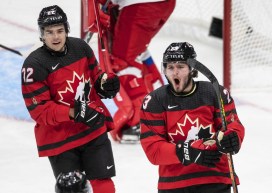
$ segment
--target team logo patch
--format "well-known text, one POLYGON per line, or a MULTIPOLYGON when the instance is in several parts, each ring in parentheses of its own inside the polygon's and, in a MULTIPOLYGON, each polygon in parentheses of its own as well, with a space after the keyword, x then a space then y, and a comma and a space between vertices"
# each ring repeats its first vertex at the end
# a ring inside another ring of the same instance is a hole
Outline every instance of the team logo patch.
POLYGON ((70 80, 66 80, 67 85, 63 90, 59 91, 58 90, 59 98, 59 102, 64 104, 70 106, 70 102, 68 101, 64 101, 64 99, 78 100, 83 101, 89 102, 89 97, 91 90, 92 86, 90 80, 90 78, 86 79, 83 73, 80 77, 75 71, 73 74, 73 78, 70 80))
POLYGON ((213 137, 215 133, 212 130, 212 124, 205 125, 205 126, 199 123, 199 119, 197 118, 194 120, 193 120, 186 114, 183 120, 183 122, 177 122, 176 127, 174 128, 176 128, 175 132, 169 132, 168 134, 170 138, 170 142, 172 142, 174 143, 180 140, 188 141, 191 140, 195 140, 205 138, 211 138, 213 137))

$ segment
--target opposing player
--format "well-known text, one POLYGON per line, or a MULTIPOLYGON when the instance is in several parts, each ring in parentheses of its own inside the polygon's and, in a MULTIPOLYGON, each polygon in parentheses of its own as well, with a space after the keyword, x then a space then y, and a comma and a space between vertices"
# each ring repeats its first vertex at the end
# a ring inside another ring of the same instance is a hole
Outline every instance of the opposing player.
POLYGON ((55 176, 57 180, 56 187, 56 192, 81 192, 88 193, 91 186, 93 193, 115 193, 115 188, 111 177, 115 176, 115 165, 110 141, 108 138, 107 132, 113 129, 113 121, 107 109, 100 98, 113 98, 119 90, 119 80, 116 75, 103 73, 95 58, 92 50, 87 43, 78 38, 68 37, 69 29, 69 25, 66 14, 59 6, 53 5, 42 9, 38 18, 38 24, 40 32, 40 39, 44 45, 32 52, 25 60, 22 69, 22 93, 27 108, 32 118, 36 122, 35 129, 35 134, 39 156, 47 156, 51 164, 55 176))
MULTIPOLYGON (((232 182, 230 178, 227 158, 226 153, 235 154, 239 152, 244 136, 244 128, 238 117, 233 99, 228 90, 221 86, 220 89, 226 113, 227 129, 221 138, 217 136, 222 128, 222 123, 220 115, 220 110, 215 91, 211 83, 206 81, 193 81, 197 75, 197 71, 188 66, 186 62, 188 58, 196 58, 196 53, 192 45, 186 42, 171 43, 163 55, 163 67, 164 73, 169 84, 161 87, 147 95, 143 101, 140 118, 141 118, 141 144, 146 155, 151 163, 159 166, 158 192, 161 193, 230 193, 232 182)), ((239 183, 237 175, 235 173, 236 182, 239 183)))
MULTIPOLYGON (((140 108, 143 98, 147 93, 156 89, 164 84, 163 80, 156 66, 148 49, 148 46, 152 39, 159 31, 165 23, 173 11, 175 6, 175 0, 142 0, 126 1, 113 0, 109 6, 111 11, 111 18, 108 18, 101 10, 100 13, 102 27, 109 28, 113 35, 111 45, 111 55, 112 67, 114 71, 119 76, 121 85, 127 93, 118 93, 117 97, 114 100, 118 108, 117 112, 114 115, 115 129, 111 133, 114 140, 118 141, 135 140, 139 140, 139 116, 140 108), (117 15, 116 13, 116 6, 120 8, 117 15), (112 19, 115 15, 116 20, 112 19)), ((90 14, 94 12, 89 11, 89 30, 95 32, 97 27, 95 24, 95 16, 90 14)), ((91 10, 93 1, 89 0, 89 9, 91 10)), ((106 0, 100 0, 100 4, 105 4, 106 0)))

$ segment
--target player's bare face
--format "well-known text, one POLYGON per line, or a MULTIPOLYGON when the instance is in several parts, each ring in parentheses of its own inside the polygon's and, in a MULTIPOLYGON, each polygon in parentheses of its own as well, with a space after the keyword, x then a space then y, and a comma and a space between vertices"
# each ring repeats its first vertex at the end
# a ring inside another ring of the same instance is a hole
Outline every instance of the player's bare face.
POLYGON ((189 77, 190 71, 189 67, 186 63, 182 63, 180 62, 176 63, 172 62, 174 63, 168 63, 165 70, 165 75, 166 75, 174 90, 174 91, 178 93, 183 92, 189 92, 192 88, 192 82, 188 82, 192 80, 189 77))
POLYGON ((43 38, 44 42, 47 46, 48 47, 53 50, 56 51, 60 52, 64 51, 65 47, 64 46, 66 41, 67 33, 65 32, 65 28, 63 24, 58 25, 48 26, 44 28, 44 34, 42 38, 43 38))

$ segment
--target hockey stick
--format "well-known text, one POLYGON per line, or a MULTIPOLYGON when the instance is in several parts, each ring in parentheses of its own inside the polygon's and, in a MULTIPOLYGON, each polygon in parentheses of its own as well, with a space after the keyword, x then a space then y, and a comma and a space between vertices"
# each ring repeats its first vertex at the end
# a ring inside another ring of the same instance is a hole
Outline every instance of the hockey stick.
POLYGON ((1 47, 18 55, 22 56, 23 58, 27 58, 27 57, 30 53, 36 49, 41 46, 41 42, 39 42, 41 41, 37 42, 32 46, 31 47, 31 48, 26 51, 22 52, 20 52, 16 50, 5 46, 1 44, 0 43, 0 47, 1 47))
MULTIPOLYGON (((83 39, 85 42, 89 43, 94 33, 89 31, 84 35, 83 39)), ((102 9, 103 12, 106 12, 106 10, 110 2, 110 0, 107 0, 104 5, 103 5, 101 9, 102 9)), ((86 4, 85 6, 87 6, 86 4)), ((83 9, 82 7, 81 9, 83 9)))
MULTIPOLYGON (((218 102, 219 104, 220 112, 222 123, 223 131, 225 131, 227 130, 227 126, 225 113, 223 101, 221 96, 219 83, 217 79, 211 71, 204 65, 198 61, 194 59, 188 59, 187 62, 188 65, 197 70, 207 77, 212 84, 215 90, 217 97, 218 102)), ((235 179, 234 173, 235 173, 233 161, 232 156, 230 153, 227 153, 228 163, 230 172, 230 176, 234 193, 238 193, 238 190, 237 185, 235 179)))
POLYGON ((1 44, 0 43, 0 47, 4 48, 5 49, 18 55, 22 56, 24 55, 20 52, 16 50, 5 46, 1 44))
POLYGON ((107 42, 105 40, 103 32, 101 26, 99 11, 98 4, 97 0, 93 0, 94 10, 96 18, 98 32, 99 44, 101 48, 102 56, 101 56, 103 60, 100 60, 100 62, 103 66, 106 72, 112 72, 112 69, 110 65, 109 56, 108 48, 105 46, 107 46, 107 42))
MULTIPOLYGON (((98 39, 99 37, 98 46, 100 50, 99 53, 99 62, 101 66, 102 69, 107 73, 114 73, 111 66, 110 55, 109 48, 107 40, 107 35, 105 29, 102 29, 101 23, 100 21, 98 4, 97 0, 93 0, 94 9, 96 17, 97 26, 98 30, 98 39)), ((126 119, 130 119, 132 115, 130 114, 130 110, 129 110, 132 105, 131 99, 130 98, 122 85, 121 83, 120 85, 120 89, 116 96, 113 99, 117 107, 123 106, 123 111, 125 111, 123 118, 124 120, 126 119)), ((106 76, 105 79, 107 78, 106 76)))

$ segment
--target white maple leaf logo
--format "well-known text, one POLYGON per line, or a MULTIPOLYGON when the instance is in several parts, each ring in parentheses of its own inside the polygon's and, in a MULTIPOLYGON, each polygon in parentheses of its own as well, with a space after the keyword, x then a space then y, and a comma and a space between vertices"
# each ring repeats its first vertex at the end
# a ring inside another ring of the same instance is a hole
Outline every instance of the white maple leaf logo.
POLYGON ((72 80, 66 80, 67 84, 66 88, 62 91, 58 91, 58 92, 60 99, 58 100, 59 102, 64 104, 70 106, 70 103, 66 101, 63 101, 66 99, 65 95, 71 95, 72 92, 74 95, 73 99, 78 99, 82 101, 83 100, 88 101, 89 99, 89 95, 91 90, 90 77, 87 81, 85 78, 83 73, 81 76, 79 75, 75 72, 73 72, 73 76, 72 80), (89 88, 86 93, 86 87, 88 86, 89 88))
POLYGON ((199 135, 201 130, 202 134, 203 132, 202 130, 205 130, 206 134, 207 132, 211 135, 209 136, 213 136, 214 134, 214 132, 212 132, 212 124, 207 124, 209 125, 204 126, 201 124, 199 124, 199 118, 197 118, 194 120, 193 120, 186 114, 184 119, 183 122, 184 123, 177 122, 177 128, 175 131, 175 132, 168 133, 168 134, 170 138, 170 142, 172 142, 173 143, 178 141, 179 140, 187 141, 191 140, 195 140, 203 137, 199 135))

